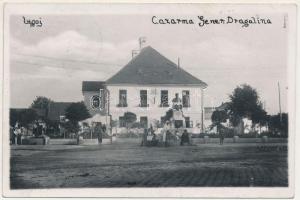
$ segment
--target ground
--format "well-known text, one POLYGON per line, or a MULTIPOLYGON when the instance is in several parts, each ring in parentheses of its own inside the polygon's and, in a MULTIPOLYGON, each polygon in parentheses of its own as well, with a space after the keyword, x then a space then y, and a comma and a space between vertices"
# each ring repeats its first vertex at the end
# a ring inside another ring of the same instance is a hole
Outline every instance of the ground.
POLYGON ((80 187, 153 187, 196 186, 240 186, 244 187, 255 186, 288 186, 287 161, 287 147, 286 143, 263 144, 261 143, 234 143, 222 145, 214 144, 201 144, 193 146, 149 147, 142 147, 137 143, 118 143, 110 145, 88 146, 66 145, 26 146, 11 146, 11 188, 15 189, 22 188, 57 188, 80 187))

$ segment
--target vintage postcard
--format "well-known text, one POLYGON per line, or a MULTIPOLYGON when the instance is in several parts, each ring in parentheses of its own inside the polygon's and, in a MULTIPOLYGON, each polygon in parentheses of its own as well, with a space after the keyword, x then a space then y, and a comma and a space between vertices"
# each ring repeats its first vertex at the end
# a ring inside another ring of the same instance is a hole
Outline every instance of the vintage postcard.
POLYGON ((294 153, 295 149, 296 39, 296 28, 297 4, 287 3, 244 4, 234 3, 99 3, 8 3, 3 3, 3 125, 2 129, 3 163, 3 197, 98 197, 225 198, 290 198, 294 196, 295 180, 294 153))

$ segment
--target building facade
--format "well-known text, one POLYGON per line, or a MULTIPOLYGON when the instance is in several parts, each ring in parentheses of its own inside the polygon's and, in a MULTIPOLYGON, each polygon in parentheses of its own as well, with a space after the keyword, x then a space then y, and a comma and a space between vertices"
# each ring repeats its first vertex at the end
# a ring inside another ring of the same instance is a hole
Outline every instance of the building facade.
POLYGON ((203 126, 204 117, 203 100, 204 91, 207 86, 207 84, 190 74, 149 46, 142 49, 140 53, 134 58, 116 74, 104 82, 93 83, 83 82, 83 89, 84 101, 91 114, 100 113, 103 115, 107 114, 111 116, 112 120, 118 121, 119 128, 124 126, 124 113, 129 112, 134 113, 137 117, 137 121, 147 127, 161 121, 168 111, 176 102, 180 102, 180 108, 183 118, 182 122, 179 122, 183 127, 190 128, 197 126, 203 126), (98 94, 100 104, 97 108, 97 102, 93 107, 93 102, 98 94), (91 87, 86 87, 87 84, 94 84, 99 86, 91 87), (102 89, 105 93, 101 94, 102 89))

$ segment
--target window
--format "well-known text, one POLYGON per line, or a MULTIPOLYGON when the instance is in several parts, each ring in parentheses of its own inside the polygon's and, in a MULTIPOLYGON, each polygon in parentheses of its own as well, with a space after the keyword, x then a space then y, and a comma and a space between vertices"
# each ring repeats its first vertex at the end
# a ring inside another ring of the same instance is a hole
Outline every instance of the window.
POLYGON ((126 127, 126 123, 125 122, 124 117, 119 117, 119 127, 126 127))
POLYGON ((192 128, 193 126, 193 124, 191 120, 190 122, 190 117, 185 117, 186 128, 192 128))
POLYGON ((119 102, 118 107, 127 107, 127 91, 125 90, 119 90, 119 102))
POLYGON ((91 102, 91 106, 94 110, 95 109, 99 108, 100 104, 100 99, 98 95, 94 95, 93 97, 92 95, 91 102))
POLYGON ((190 107, 190 94, 188 90, 184 90, 182 93, 182 103, 183 107, 190 107))
POLYGON ((140 90, 140 107, 147 107, 148 106, 147 101, 147 90, 140 90))
POLYGON ((140 117, 140 123, 142 128, 148 128, 148 121, 147 117, 140 117))
POLYGON ((161 90, 161 107, 168 107, 169 106, 168 103, 168 90, 161 90))

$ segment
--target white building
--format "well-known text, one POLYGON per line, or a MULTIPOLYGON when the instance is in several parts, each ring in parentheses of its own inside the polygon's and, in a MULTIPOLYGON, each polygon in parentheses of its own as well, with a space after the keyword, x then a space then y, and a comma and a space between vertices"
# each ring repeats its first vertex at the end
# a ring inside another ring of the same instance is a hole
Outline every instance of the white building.
POLYGON ((203 107, 203 94, 207 84, 192 75, 162 55, 150 46, 141 49, 143 50, 118 72, 104 83, 102 82, 83 82, 83 89, 84 101, 91 114, 99 113, 103 115, 109 114, 113 120, 117 120, 120 127, 124 126, 123 117, 125 112, 131 112, 137 115, 137 121, 149 127, 149 125, 155 121, 161 121, 162 117, 165 116, 166 112, 172 105, 172 101, 177 95, 182 102, 182 108, 184 119, 181 123, 183 127, 191 128, 197 126, 202 127, 204 118, 203 107))

